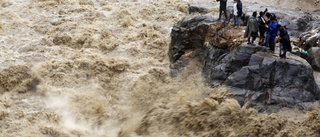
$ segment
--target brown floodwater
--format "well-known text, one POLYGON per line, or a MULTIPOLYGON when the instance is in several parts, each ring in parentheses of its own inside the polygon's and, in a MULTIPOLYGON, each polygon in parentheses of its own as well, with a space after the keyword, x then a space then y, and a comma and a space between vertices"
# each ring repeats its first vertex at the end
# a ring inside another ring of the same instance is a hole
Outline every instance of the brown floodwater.
MULTIPOLYGON (((0 136, 43 136, 66 137, 83 136, 87 137, 144 136, 236 136, 319 136, 320 126, 320 113, 316 102, 312 111, 302 111, 295 109, 285 109, 277 113, 270 114, 258 113, 255 109, 241 108, 237 102, 225 95, 226 89, 222 88, 214 89, 206 86, 200 74, 189 75, 187 70, 174 79, 170 77, 168 50, 170 42, 170 34, 172 26, 187 15, 190 0, 69 0, 0 0, 0 117, 0 136)), ((280 0, 272 0, 272 4, 277 6, 298 9, 296 5, 298 1, 285 0, 283 5, 279 4, 280 0)), ((269 4, 264 1, 253 0, 254 3, 269 4)), ((213 11, 210 15, 217 17, 217 13, 213 11)), ((316 73, 315 77, 319 82, 320 76, 316 73)), ((309 8, 301 6, 304 11, 309 8)))

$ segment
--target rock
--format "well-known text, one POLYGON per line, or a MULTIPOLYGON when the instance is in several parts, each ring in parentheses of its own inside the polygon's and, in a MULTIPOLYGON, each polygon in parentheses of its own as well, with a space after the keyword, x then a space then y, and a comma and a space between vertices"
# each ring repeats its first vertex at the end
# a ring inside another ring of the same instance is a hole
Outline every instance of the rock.
POLYGON ((303 49, 307 51, 308 50, 312 47, 318 47, 316 46, 320 47, 320 26, 319 28, 309 31, 302 33, 302 36, 301 34, 300 39, 302 44, 301 45, 303 49))
MULTIPOLYGON (((243 105, 250 100, 251 107, 262 109, 260 110, 276 111, 283 107, 287 107, 292 108, 296 106, 303 108, 304 106, 304 102, 311 102, 320 99, 320 90, 314 79, 312 67, 306 61, 298 56, 288 53, 287 54, 288 58, 285 60, 281 60, 278 55, 275 55, 263 47, 257 46, 250 46, 246 44, 242 44, 242 45, 220 57, 221 58, 211 65, 211 69, 206 69, 210 75, 206 77, 212 86, 218 86, 223 85, 229 88, 229 95, 233 97, 238 101, 240 105, 243 105), (260 106, 266 106, 263 108, 260 106)), ((203 68, 207 68, 206 64, 203 68)))
MULTIPOLYGON (((288 107, 292 108, 298 105, 302 106, 303 102, 312 102, 316 100, 320 99, 320 90, 315 81, 313 75, 313 71, 310 65, 304 60, 296 55, 290 54, 286 60, 280 60, 278 56, 273 55, 267 52, 257 52, 251 56, 248 66, 244 66, 239 70, 233 73, 224 81, 223 85, 230 87, 232 87, 231 90, 235 88, 248 90, 249 91, 241 95, 242 99, 238 101, 243 103, 247 94, 249 95, 249 99, 252 99, 252 106, 255 107, 268 104, 276 105, 283 107, 288 107), (265 98, 264 100, 261 98, 265 98)), ((240 96, 239 93, 235 95, 240 96)))
MULTIPOLYGON (((214 21, 212 17, 208 16, 198 16, 194 18, 185 18, 180 21, 176 24, 174 26, 171 33, 171 41, 169 49, 169 56, 171 64, 170 66, 171 70, 171 75, 175 76, 185 67, 186 67, 191 60, 199 60, 200 64, 203 64, 205 57, 210 55, 207 55, 209 49, 211 45, 215 45, 215 47, 221 47, 216 51, 209 51, 212 52, 219 52, 219 54, 223 54, 227 52, 227 50, 233 47, 236 47, 246 40, 242 39, 243 33, 226 24, 223 22, 214 21)), ((221 56, 213 55, 210 57, 216 59, 221 56)))
POLYGON ((207 35, 210 29, 211 23, 215 23, 212 17, 208 16, 198 16, 194 18, 184 18, 176 24, 174 26, 172 30, 171 35, 172 40, 170 44, 169 51, 170 62, 173 63, 170 65, 171 71, 171 76, 176 76, 182 69, 188 65, 190 61, 195 59, 194 58, 195 54, 198 54, 197 58, 203 58, 199 60, 203 60, 204 56, 203 54, 206 53, 202 50, 205 50, 204 43, 206 39, 206 35, 207 35))
POLYGON ((177 76, 186 68, 190 72, 202 71, 205 78, 210 86, 225 86, 229 88, 229 95, 238 100, 239 104, 253 107, 259 109, 259 111, 276 111, 283 107, 291 107, 299 106, 303 108, 304 102, 312 102, 320 99, 320 90, 314 79, 312 68, 308 62, 300 57, 293 54, 287 53, 287 60, 281 60, 278 55, 274 54, 268 48, 260 46, 255 46, 246 44, 246 39, 243 39, 243 33, 235 29, 229 25, 222 22, 213 21, 209 16, 199 16, 194 18, 185 18, 174 25, 171 35, 172 41, 170 45, 169 54, 171 63, 170 67, 172 76, 177 76))
POLYGON ((198 16, 194 18, 188 18, 186 17, 184 18, 176 24, 174 26, 172 30, 171 35, 172 40, 170 46, 169 53, 170 61, 173 63, 183 55, 186 50, 190 49, 194 49, 198 47, 202 47, 206 36, 209 30, 210 24, 207 24, 214 21, 212 17, 208 16, 198 16))
POLYGON ((196 12, 206 14, 204 13, 208 13, 213 6, 215 6, 215 4, 211 3, 190 3, 188 4, 189 8, 189 14, 196 12))
POLYGON ((307 58, 307 60, 310 64, 314 70, 319 71, 320 71, 320 47, 313 47, 309 49, 307 53, 308 53, 307 58))

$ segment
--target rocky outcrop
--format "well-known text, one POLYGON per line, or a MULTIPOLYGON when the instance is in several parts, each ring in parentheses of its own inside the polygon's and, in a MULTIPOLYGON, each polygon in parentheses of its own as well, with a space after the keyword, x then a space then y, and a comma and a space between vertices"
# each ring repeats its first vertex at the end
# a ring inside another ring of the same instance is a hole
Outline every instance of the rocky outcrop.
POLYGON ((307 56, 307 60, 310 64, 314 70, 319 71, 320 71, 320 47, 313 47, 309 49, 307 53, 308 53, 307 56))
POLYGON ((270 51, 264 47, 244 44, 243 33, 233 29, 229 26, 221 22, 207 21, 211 17, 202 16, 192 19, 184 19, 178 22, 174 27, 172 31, 172 41, 170 46, 169 55, 171 63, 171 71, 174 76, 178 75, 185 68, 195 68, 202 71, 207 83, 212 86, 225 86, 229 88, 229 94, 236 99, 242 105, 250 106, 262 110, 269 110, 274 111, 284 107, 293 107, 298 106, 303 107, 304 102, 311 102, 320 99, 320 90, 315 81, 312 69, 308 62, 298 56, 288 53, 286 60, 280 59, 278 55, 270 51), (195 66, 190 67, 191 64, 195 66))
MULTIPOLYGON (((288 53, 288 58, 285 60, 279 59, 279 57, 269 52, 257 52, 252 54, 247 65, 244 61, 243 67, 229 75, 222 84, 231 87, 231 91, 232 95, 236 96, 240 104, 244 105, 246 99, 252 101, 251 104, 253 107, 257 107, 265 105, 269 107, 276 107, 274 109, 284 107, 291 107, 298 106, 303 107, 303 102, 312 102, 316 100, 320 99, 320 91, 314 79, 313 71, 310 65, 303 59, 295 55, 288 53)), ((243 45, 239 48, 247 48, 247 46, 243 45)))
POLYGON ((204 63, 205 57, 209 49, 208 46, 211 45, 215 45, 220 48, 218 52, 221 54, 226 53, 230 48, 235 47, 241 44, 245 40, 241 38, 243 34, 238 30, 234 29, 230 26, 224 23, 225 22, 220 22, 214 21, 212 17, 208 16, 200 16, 193 18, 184 18, 172 27, 171 38, 172 40, 169 49, 169 56, 171 64, 170 67, 172 76, 176 76, 181 70, 191 62, 198 62, 196 64, 203 66, 202 64, 204 63))

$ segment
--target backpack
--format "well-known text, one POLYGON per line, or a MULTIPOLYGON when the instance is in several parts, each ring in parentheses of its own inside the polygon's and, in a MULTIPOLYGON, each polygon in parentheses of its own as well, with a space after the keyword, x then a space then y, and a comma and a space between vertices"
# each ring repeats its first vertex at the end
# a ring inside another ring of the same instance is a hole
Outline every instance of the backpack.
POLYGON ((242 2, 240 0, 237 4, 238 16, 241 17, 243 13, 242 10, 242 2))

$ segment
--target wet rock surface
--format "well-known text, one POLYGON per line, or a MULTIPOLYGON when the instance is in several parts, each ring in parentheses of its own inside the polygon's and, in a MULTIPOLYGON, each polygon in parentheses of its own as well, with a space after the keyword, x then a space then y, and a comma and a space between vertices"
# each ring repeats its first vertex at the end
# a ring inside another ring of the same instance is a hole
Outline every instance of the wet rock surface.
MULTIPOLYGON (((239 70, 234 72, 226 78, 222 84, 231 87, 231 95, 237 96, 237 99, 241 105, 244 105, 246 99, 252 101, 250 105, 258 109, 262 106, 267 106, 272 109, 275 109, 283 107, 287 107, 291 108, 296 106, 303 107, 303 102, 312 102, 316 100, 320 99, 320 91, 314 79, 313 71, 310 65, 303 59, 295 55, 288 53, 288 58, 285 60, 278 58, 280 57, 269 52, 257 52, 251 55, 248 65, 244 64, 239 70)), ((247 47, 243 45, 238 48, 247 47)))
POLYGON ((214 6, 216 6, 216 4, 212 3, 190 3, 188 4, 189 8, 189 13, 193 13, 197 12, 202 13, 206 13, 211 12, 209 11, 213 9, 210 9, 214 6))
POLYGON ((320 71, 320 47, 313 47, 308 50, 307 60, 310 64, 314 70, 319 71, 320 71))
POLYGON ((309 31, 302 33, 301 37, 300 35, 301 46, 303 49, 308 50, 312 47, 320 47, 320 40, 319 42, 320 36, 320 26, 319 28, 311 30, 312 31, 309 31))
POLYGON ((208 84, 213 87, 220 86, 225 86, 229 88, 229 95, 235 98, 242 105, 254 107, 262 111, 276 111, 284 107, 292 108, 297 106, 300 108, 304 108, 304 102, 312 102, 320 99, 320 90, 315 81, 313 74, 313 70, 310 64, 302 58, 293 54, 287 53, 287 60, 280 59, 278 55, 271 52, 268 48, 256 45, 250 45, 243 43, 246 40, 242 38, 243 34, 241 31, 234 29, 230 26, 224 23, 210 20, 210 17, 205 16, 201 16, 193 19, 184 19, 180 21, 173 27, 172 34, 172 41, 170 46, 169 55, 171 63, 171 67, 172 76, 177 76, 186 68, 197 68, 197 70, 201 70, 208 84))

